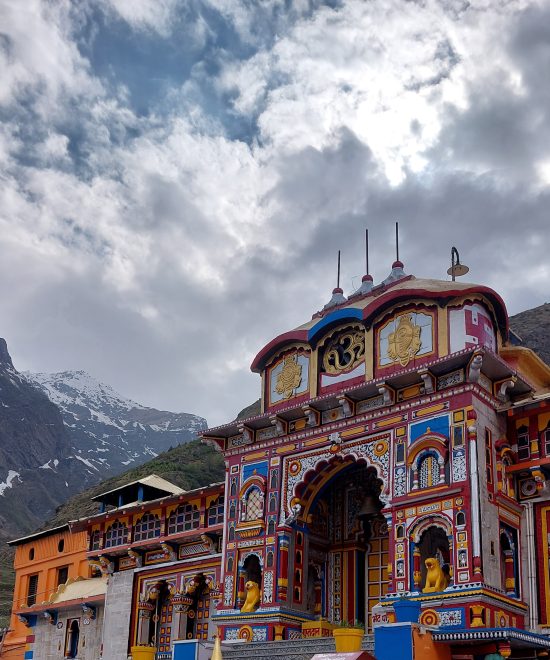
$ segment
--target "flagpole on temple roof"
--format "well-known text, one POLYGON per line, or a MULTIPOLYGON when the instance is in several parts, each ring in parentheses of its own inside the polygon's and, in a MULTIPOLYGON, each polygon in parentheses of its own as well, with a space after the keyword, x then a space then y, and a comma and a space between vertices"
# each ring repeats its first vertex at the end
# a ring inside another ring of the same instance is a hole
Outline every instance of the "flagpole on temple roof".
POLYGON ((340 288, 340 268, 341 252, 342 251, 338 250, 338 257, 337 276, 337 288, 340 288))
POLYGON ((395 224, 395 231, 396 251, 396 261, 399 261, 399 224, 397 221, 395 224))

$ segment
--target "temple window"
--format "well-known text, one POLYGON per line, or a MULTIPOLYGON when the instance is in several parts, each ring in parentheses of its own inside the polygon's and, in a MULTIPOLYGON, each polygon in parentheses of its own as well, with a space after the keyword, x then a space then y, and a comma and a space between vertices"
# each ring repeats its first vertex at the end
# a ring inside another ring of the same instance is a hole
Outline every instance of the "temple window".
POLYGON ((96 530, 94 531, 93 531, 90 537, 90 542, 89 547, 90 551, 94 551, 100 549, 101 536, 101 532, 100 530, 96 530))
POLYGON ((127 526, 123 522, 116 521, 107 529, 105 537, 105 548, 108 548, 125 544, 128 542, 128 530, 127 526))
POLYGON ((32 561, 34 560, 35 554, 35 550, 34 548, 30 548, 29 553, 29 560, 32 561))
POLYGON ((37 574, 29 575, 29 579, 27 589, 27 596, 26 603, 28 607, 30 607, 36 604, 37 593, 38 589, 38 581, 39 575, 37 574))
POLYGON ((235 502, 231 502, 229 509, 229 517, 230 519, 234 519, 236 516, 236 506, 235 502))
POLYGON ((530 448, 529 431, 526 426, 521 426, 517 431, 518 458, 521 461, 530 459, 530 448))
POLYGON ((273 552, 268 552, 266 560, 266 564, 267 568, 269 568, 273 567, 274 561, 274 556, 273 552))
POLYGON ((429 453, 422 458, 419 463, 418 472, 419 488, 427 488, 437 486, 440 481, 440 473, 439 464, 435 454, 429 453))
POLYGON ((133 541, 141 541, 154 538, 160 536, 160 520, 158 515, 149 513, 142 516, 140 520, 136 524, 134 528, 133 541))
POLYGON ((200 512, 196 506, 188 503, 179 506, 168 518, 168 534, 174 534, 196 529, 200 524, 200 512))
POLYGON ((218 499, 211 503, 207 514, 208 526, 211 526, 222 523, 224 519, 224 497, 220 496, 218 499))
POLYGON ((233 571, 234 563, 234 558, 231 556, 229 556, 227 560, 227 572, 231 573, 233 571))
POLYGON ((232 497, 236 496, 237 490, 237 482, 234 478, 231 482, 230 491, 230 496, 232 497))
POLYGON ((276 489, 278 485, 278 470, 273 470, 271 471, 270 484, 270 488, 272 489, 276 489))
POLYGON ((68 566, 64 566, 57 569, 57 573, 56 586, 58 586, 67 582, 68 578, 69 567, 68 566))
POLYGON ((516 548, 517 546, 513 531, 509 529, 501 528, 499 541, 500 551, 501 583, 502 590, 508 595, 517 596, 517 561, 516 548))
POLYGON ((272 513, 276 512, 277 507, 277 503, 275 495, 271 495, 269 502, 269 507, 268 512, 272 513))
POLYGON ((404 443, 401 443, 396 446, 396 463, 400 463, 404 462, 405 458, 405 447, 404 443))
POLYGON ((544 431, 543 430, 542 438, 546 457, 550 457, 550 423, 549 423, 544 431))
POLYGON ((58 552, 63 552, 65 547, 65 543, 64 539, 60 539, 58 543, 58 552))
POLYGON ((461 425, 453 427, 453 444, 455 447, 462 446, 463 444, 463 427, 464 426, 461 425))
POLYGON ((466 517, 464 512, 463 511, 459 511, 456 516, 456 525, 459 527, 465 526, 466 522, 466 517))
POLYGON ((397 525, 396 528, 395 533, 396 539, 403 539, 404 537, 404 526, 402 525, 397 525))
POLYGON ((244 521, 254 521, 263 518, 264 502, 264 497, 259 488, 254 487, 249 492, 244 502, 245 506, 244 517, 244 521))
POLYGON ((275 519, 271 518, 268 523, 268 527, 267 532, 270 536, 271 535, 275 533, 275 528, 276 526, 275 519))

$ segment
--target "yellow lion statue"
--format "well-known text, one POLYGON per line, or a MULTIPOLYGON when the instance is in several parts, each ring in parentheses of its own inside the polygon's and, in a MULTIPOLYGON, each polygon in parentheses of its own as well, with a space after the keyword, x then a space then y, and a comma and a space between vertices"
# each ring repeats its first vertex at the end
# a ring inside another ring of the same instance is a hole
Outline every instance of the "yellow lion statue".
POLYGON ((247 613, 254 612, 260 602, 260 591, 258 583, 250 580, 246 582, 245 587, 247 593, 244 605, 241 609, 241 613, 247 613))
POLYGON ((422 591, 423 593, 438 592, 444 591, 447 587, 449 583, 449 577, 442 569, 437 558, 429 558, 425 560, 425 564, 427 571, 425 585, 422 591))

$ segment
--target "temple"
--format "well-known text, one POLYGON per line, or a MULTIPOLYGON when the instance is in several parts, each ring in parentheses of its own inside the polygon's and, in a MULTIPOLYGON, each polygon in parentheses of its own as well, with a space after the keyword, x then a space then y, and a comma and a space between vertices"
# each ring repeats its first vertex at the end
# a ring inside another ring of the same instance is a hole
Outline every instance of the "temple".
MULTIPOLYGON (((327 640, 348 621, 365 629, 363 644, 380 660, 407 658, 474 659, 490 657, 535 658, 550 650, 550 578, 548 566, 550 530, 550 369, 509 330, 506 306, 495 290, 479 285, 406 276, 402 262, 395 261, 387 278, 376 286, 369 274, 349 298, 337 287, 326 305, 302 326, 279 335, 259 351, 251 367, 261 378, 261 414, 204 431, 202 439, 224 454, 226 481, 186 493, 156 475, 98 496, 99 513, 69 524, 70 533, 87 537, 82 552, 90 572, 86 578, 106 585, 98 597, 97 618, 101 612, 101 657, 109 660, 178 658, 178 640, 211 640, 216 633, 223 639, 224 658, 271 658, 269 648, 286 648, 286 657, 306 657, 305 643, 327 640)), ((2 657, 99 657, 82 651, 71 656, 73 617, 52 599, 43 605, 29 599, 32 565, 17 574, 13 629, 22 639, 21 624, 27 628, 26 656, 11 655, 9 634, 2 657), (43 628, 58 636, 64 654, 47 656, 30 639, 44 638, 43 628)), ((24 541, 25 553, 34 541, 30 536, 24 541)))

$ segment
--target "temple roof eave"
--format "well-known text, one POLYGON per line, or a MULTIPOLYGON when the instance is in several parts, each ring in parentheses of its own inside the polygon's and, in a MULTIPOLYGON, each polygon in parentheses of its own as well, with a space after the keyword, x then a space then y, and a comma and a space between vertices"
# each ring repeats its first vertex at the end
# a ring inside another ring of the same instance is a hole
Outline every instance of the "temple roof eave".
POLYGON ((507 338, 509 327, 506 306, 501 296, 492 289, 482 285, 424 279, 419 279, 410 276, 389 284, 376 287, 366 295, 354 298, 323 312, 319 312, 313 316, 312 320, 293 330, 283 333, 276 337, 260 350, 251 364, 251 370, 259 374, 270 358, 285 346, 297 342, 314 346, 317 340, 332 327, 345 322, 360 321, 368 324, 380 313, 398 303, 409 299, 428 298, 437 303, 442 301, 471 295, 484 296, 490 301, 494 308, 497 324, 504 338, 507 338))
POLYGON ((338 406, 342 397, 347 397, 356 402, 378 395, 381 386, 388 385, 396 390, 422 382, 419 372, 428 370, 436 377, 467 366, 474 353, 483 355, 483 363, 482 372, 492 380, 497 381, 513 378, 515 382, 510 390, 515 397, 531 393, 534 388, 526 379, 492 351, 481 349, 464 349, 453 354, 423 364, 421 368, 417 367, 408 368, 382 378, 373 379, 364 383, 293 404, 273 412, 268 412, 240 420, 235 420, 224 425, 208 429, 200 434, 203 442, 219 442, 241 433, 244 427, 255 431, 269 426, 271 418, 275 416, 286 421, 293 421, 304 416, 303 408, 309 406, 321 412, 338 406))

